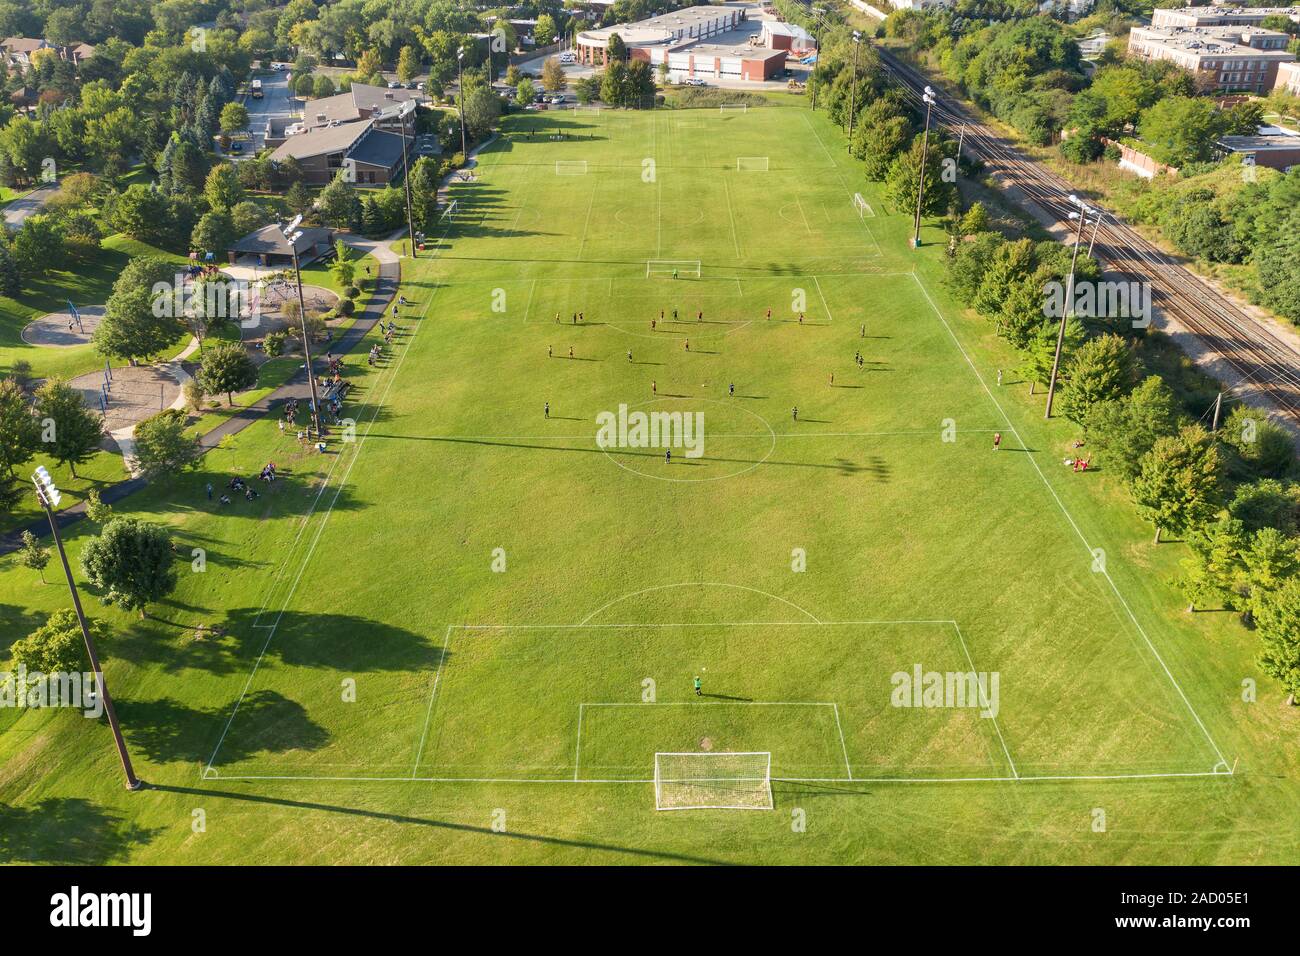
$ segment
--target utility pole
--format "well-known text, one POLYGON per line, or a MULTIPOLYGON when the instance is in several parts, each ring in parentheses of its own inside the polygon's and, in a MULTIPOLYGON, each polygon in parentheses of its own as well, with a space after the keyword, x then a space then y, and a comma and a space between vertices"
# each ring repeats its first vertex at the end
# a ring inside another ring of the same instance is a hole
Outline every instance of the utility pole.
POLYGON ((1050 375, 1045 414, 1045 418, 1051 419, 1055 391, 1067 322, 1073 310, 1073 288, 1079 248, 1082 243, 1082 231, 1090 209, 1075 196, 1071 195, 1070 200, 1079 207, 1079 211, 1070 213, 1071 218, 1077 218, 1078 222, 1070 269, 1065 290, 1065 299, 1055 347, 1054 358, 1050 375))
POLYGON ((861 33, 853 30, 852 39, 854 52, 852 77, 847 149, 851 154, 851 148, 856 110, 856 90, 858 75, 858 55, 861 39, 861 33))
MULTIPOLYGON (((412 258, 418 258, 414 235, 412 205, 406 134, 406 118, 403 107, 399 107, 399 114, 402 121, 402 130, 403 178, 405 193, 405 200, 408 223, 408 236, 412 258)), ((409 112, 413 118, 415 114, 414 100, 407 100, 412 106, 409 112)), ((414 139, 414 128, 412 134, 412 142, 414 139)))
POLYGON ((1212 425, 1211 432, 1217 432, 1220 425, 1223 394, 1221 390, 1217 395, 1215 401, 1212 425))
POLYGON ((61 538, 53 509, 61 499, 61 494, 44 466, 39 466, 32 476, 39 502, 47 516, 72 598, 74 609, 82 634, 91 669, 95 676, 97 694, 104 707, 104 712, 108 720, 126 779, 126 789, 134 791, 141 789, 143 783, 136 776, 96 652, 61 538))
POLYGON ((467 151, 466 124, 465 125, 464 106, 463 71, 462 67, 464 52, 464 47, 458 49, 457 57, 458 69, 458 79, 459 111, 462 142, 462 157, 466 157, 467 151))
POLYGON ((296 280, 296 289, 300 312, 300 321, 302 332, 302 340, 311 398, 311 413, 312 423, 318 440, 326 434, 321 422, 319 399, 311 352, 301 277, 300 262, 296 242, 303 235, 297 228, 303 218, 300 214, 285 228, 281 230, 288 242, 291 252, 296 280))
POLYGON ((1099 229, 1103 216, 1099 210, 1095 210, 1096 215, 1093 232, 1088 246, 1087 255, 1091 258, 1099 229))
POLYGON ((921 243, 920 236, 922 207, 926 168, 928 155, 928 136, 930 125, 932 108, 936 100, 934 92, 931 87, 926 86, 924 90, 923 99, 927 107, 923 137, 923 147, 919 174, 917 203, 915 208, 913 247, 918 249, 921 243))

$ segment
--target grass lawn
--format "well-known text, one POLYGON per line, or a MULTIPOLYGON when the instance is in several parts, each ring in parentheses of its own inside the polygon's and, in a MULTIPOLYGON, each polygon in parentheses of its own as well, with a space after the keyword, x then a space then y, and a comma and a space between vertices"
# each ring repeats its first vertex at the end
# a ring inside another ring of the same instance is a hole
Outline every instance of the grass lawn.
MULTIPOLYGON (((51 312, 66 311, 68 300, 79 306, 103 305, 107 300, 115 280, 130 259, 146 255, 169 259, 186 265, 186 259, 117 234, 105 239, 96 254, 88 260, 73 261, 65 270, 53 271, 38 281, 26 286, 19 298, 0 297, 0 370, 8 372, 20 359, 29 362, 32 376, 39 378, 54 376, 69 378, 92 371, 102 366, 103 359, 90 344, 67 347, 37 347, 28 344, 21 339, 22 329, 33 320, 51 312)), ((188 340, 188 336, 178 333, 176 345, 165 358, 180 351, 188 340)))
MULTIPOLYGON (((201 470, 149 488, 117 508, 172 525, 184 563, 177 591, 145 620, 89 603, 114 634, 100 649, 146 792, 124 793, 107 730, 66 711, 0 715, 0 802, 9 832, 0 862, 379 862, 1236 863, 1292 861, 1300 838, 1295 712, 1254 665, 1254 639, 1225 614, 1186 615, 1174 586, 1182 545, 1155 545, 1106 471, 1076 474, 1061 465, 1074 434, 1009 374, 1015 360, 986 323, 961 313, 941 288, 943 233, 928 227, 921 251, 909 249, 910 214, 890 215, 829 122, 797 105, 737 112, 706 110, 518 115, 479 160, 477 181, 452 187, 459 210, 432 254, 404 267, 402 329, 383 364, 350 358, 356 436, 314 456, 265 419, 204 459, 201 470), (775 813, 657 813, 650 778, 656 751, 770 751, 775 813), (703 415, 703 448, 597 443, 598 415, 625 410, 703 415), (997 674, 997 695, 974 706, 896 706, 899 681, 917 672, 997 674), (270 459, 285 473, 254 502, 211 505, 202 486, 256 473, 270 459), (1242 679, 1259 681, 1258 703, 1242 702, 1242 679), (807 812, 807 833, 790 832, 794 807, 807 812), (208 831, 192 832, 191 810, 202 806, 208 831), (507 813, 507 833, 491 832, 496 809, 507 813), (1106 810, 1107 832, 1093 832, 1094 809, 1106 810)), ((0 559, 0 634, 24 635, 67 598, 9 558, 0 559)), ((74 562, 92 529, 80 524, 67 535, 74 562)))

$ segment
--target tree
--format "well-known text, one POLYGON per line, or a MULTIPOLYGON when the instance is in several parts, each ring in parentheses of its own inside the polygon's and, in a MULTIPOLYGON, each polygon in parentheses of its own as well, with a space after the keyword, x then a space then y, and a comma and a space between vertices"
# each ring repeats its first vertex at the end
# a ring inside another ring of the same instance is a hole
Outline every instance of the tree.
POLYGON ((547 58, 544 62, 541 75, 542 87, 549 92, 557 92, 564 88, 566 80, 564 71, 558 59, 552 56, 547 58))
POLYGON ((1219 508, 1222 464, 1217 447, 1209 433, 1198 425, 1185 426, 1177 435, 1158 438, 1151 449, 1141 460, 1139 472, 1133 483, 1133 494, 1141 515, 1156 527, 1155 542, 1159 543, 1164 529, 1180 535, 1210 519, 1219 508))
POLYGON ((24 568, 38 571, 42 584, 47 583, 43 573, 52 556, 49 549, 41 546, 34 534, 28 530, 24 530, 21 535, 21 546, 18 553, 20 562, 24 568))
POLYGON ((16 296, 21 290, 21 277, 16 263, 6 243, 0 241, 0 294, 11 297, 16 296))
POLYGON ((296 96, 303 98, 310 98, 313 94, 315 85, 313 77, 310 73, 306 73, 296 75, 294 81, 294 92, 296 96))
POLYGON ((990 230, 990 219, 986 208, 982 202, 974 201, 962 217, 960 223, 960 231, 963 236, 973 236, 990 230))
POLYGON ((189 467, 198 457, 200 449, 196 438, 186 434, 186 414, 178 409, 167 409, 144 420, 136 426, 135 433, 137 463, 142 473, 150 479, 164 475, 177 473, 189 467))
POLYGON ((325 74, 319 74, 314 77, 311 96, 316 99, 324 98, 334 95, 336 91, 335 85, 331 78, 325 74))
POLYGON ((1139 474, 1141 460, 1153 447, 1157 439, 1175 434, 1178 426, 1178 412, 1174 395, 1159 376, 1152 375, 1146 378, 1126 396, 1098 401, 1089 410, 1083 421, 1086 435, 1106 464, 1126 481, 1131 481, 1139 474))
POLYGON ((338 228, 351 229, 358 225, 361 217, 361 204, 356 190, 340 173, 321 191, 318 201, 318 207, 322 220, 327 224, 338 228))
POLYGON ((67 250, 63 226, 54 217, 47 215, 36 215, 27 219, 12 240, 12 253, 18 272, 29 280, 41 277, 50 270, 61 268, 65 263, 67 250))
POLYGON ((1262 602, 1255 616, 1257 630, 1261 644, 1259 663, 1264 672, 1278 681, 1289 696, 1289 702, 1293 702, 1300 691, 1300 578, 1292 578, 1262 602))
POLYGON ((1241 552, 1240 591, 1247 621, 1252 623, 1269 600, 1288 580, 1295 577, 1300 568, 1300 541, 1290 538, 1275 528, 1264 528, 1254 534, 1241 552))
POLYGON ((103 436, 102 421, 99 415, 87 407, 80 392, 58 378, 50 378, 36 391, 35 404, 37 415, 41 420, 43 447, 55 460, 68 465, 74 479, 76 465, 86 462, 95 455, 103 436))
POLYGON ((32 415, 25 399, 23 390, 13 378, 0 379, 0 507, 7 509, 13 505, 21 493, 15 474, 16 468, 28 460, 39 448, 41 435, 37 421, 32 415))
MULTIPOLYGON (((24 638, 17 641, 9 648, 15 667, 22 665, 29 673, 52 674, 67 674, 84 672, 88 666, 84 639, 77 616, 73 610, 65 608, 54 611, 43 625, 24 638)), ((105 638, 104 630, 99 621, 87 618, 87 628, 95 641, 105 638)))
POLYGON ((1073 355, 1065 365, 1065 385, 1061 392, 1061 400, 1066 416, 1078 424, 1083 424, 1092 406, 1099 402, 1118 398, 1128 393, 1135 385, 1138 373, 1136 361, 1128 344, 1117 335, 1105 334, 1088 340, 1073 355))
POLYGON ((482 77, 476 74, 465 76, 463 95, 465 120, 468 131, 477 139, 489 133, 499 116, 501 103, 500 98, 486 83, 482 77))
POLYGON ((519 106, 523 107, 533 102, 535 95, 535 88, 531 79, 525 78, 518 83, 516 90, 516 102, 519 106))
POLYGON ((1033 273, 1034 267, 1033 244, 1028 238, 1006 243, 997 236, 993 236, 993 249, 970 303, 977 311, 986 316, 1000 316, 1004 303, 1014 287, 1033 273))
POLYGON ((1263 479, 1256 482, 1238 485, 1228 508, 1229 515, 1240 521, 1247 531, 1253 533, 1266 528, 1274 528, 1289 537, 1297 532, 1297 514, 1300 510, 1300 486, 1291 485, 1272 479, 1263 479))
POLYGON ((174 287, 176 266, 164 259, 153 257, 139 257, 130 261, 115 282, 107 303, 104 317, 92 334, 92 342, 99 354, 126 360, 133 364, 150 357, 174 343, 181 331, 178 318, 174 314, 172 291, 174 287))
POLYGON ((204 196, 213 210, 227 213, 237 204, 245 199, 246 195, 235 168, 232 164, 222 163, 212 168, 207 177, 204 186, 204 196))
POLYGON ((214 210, 203 215, 193 230, 190 241, 191 248, 199 252, 207 252, 220 253, 229 248, 236 237, 236 231, 231 217, 226 211, 214 210))
POLYGON ((1187 541, 1191 555, 1181 563, 1185 572, 1179 583, 1189 601, 1188 612, 1194 612, 1198 606, 1207 607, 1235 608, 1237 598, 1235 584, 1242 572, 1241 552, 1247 536, 1240 522, 1223 514, 1215 522, 1192 529, 1187 541))
POLYGON ((145 606, 167 596, 175 587, 177 578, 170 534, 165 527, 129 518, 115 518, 104 527, 100 535, 89 540, 84 547, 81 557, 81 570, 91 585, 103 592, 101 599, 105 604, 118 606, 125 610, 138 610, 142 618, 146 617, 145 606))
POLYGON ((312 208, 314 203, 314 198, 310 189, 303 182, 294 182, 285 195, 286 206, 296 214, 304 214, 312 208))
POLYGON ((228 404, 233 405, 233 392, 246 390, 256 384, 258 377, 257 367, 240 344, 233 343, 221 343, 207 351, 204 356, 198 377, 205 390, 210 394, 227 393, 228 404))
MULTIPOLYGON (((1050 384, 1051 369, 1055 358, 1056 341, 1059 333, 1059 325, 1042 321, 1040 310, 1038 326, 1025 345, 1025 360, 1019 370, 1030 382, 1030 393, 1034 394, 1038 385, 1046 387, 1050 384)), ((1065 339, 1062 350, 1072 352, 1082 344, 1086 335, 1081 323, 1072 316, 1067 322, 1065 339)))
POLYGON ((438 163, 431 157, 421 157, 412 167, 410 177, 410 186, 413 217, 417 230, 429 232, 435 227, 437 219, 437 194, 439 182, 438 163))
POLYGON ((402 48, 398 58, 396 71, 399 80, 404 83, 409 84, 419 75, 421 64, 418 54, 413 46, 407 45, 402 48))
POLYGON ((334 261, 331 265, 331 270, 340 286, 345 289, 354 284, 356 265, 352 259, 347 246, 340 240, 336 240, 334 261))
POLYGON ((234 206, 230 213, 235 238, 246 235, 269 224, 273 218, 270 212, 263 206, 256 202, 249 200, 245 200, 234 206))
POLYGON ((1180 167, 1189 163, 1206 161, 1211 158, 1215 141, 1222 131, 1223 120, 1212 100, 1198 97, 1173 96, 1162 99, 1142 112, 1139 122, 1139 132, 1143 141, 1151 146, 1155 158, 1172 166, 1180 167))
POLYGON ((85 504, 87 518, 92 522, 101 526, 105 524, 111 519, 113 512, 112 506, 103 502, 98 491, 93 489, 88 494, 85 504))
POLYGON ((369 77, 381 73, 383 64, 379 52, 373 49, 367 49, 361 53, 357 60, 357 77, 369 77))
POLYGON ((554 42, 558 34, 558 30, 554 19, 550 13, 540 13, 537 18, 537 23, 534 28, 533 36, 537 46, 545 46, 554 42))
POLYGON ((619 33, 612 33, 607 42, 607 55, 606 60, 609 64, 625 62, 628 58, 627 46, 619 33))
POLYGON ((232 133, 243 128, 248 125, 249 117, 247 108, 239 102, 228 102, 222 109, 220 115, 220 127, 223 132, 232 133))
POLYGON ((1228 471, 1235 478, 1247 480, 1258 478, 1281 478, 1292 472, 1296 463, 1294 443, 1289 433, 1281 426, 1271 420, 1265 411, 1238 404, 1229 414, 1219 432, 1220 439, 1229 449, 1228 471))

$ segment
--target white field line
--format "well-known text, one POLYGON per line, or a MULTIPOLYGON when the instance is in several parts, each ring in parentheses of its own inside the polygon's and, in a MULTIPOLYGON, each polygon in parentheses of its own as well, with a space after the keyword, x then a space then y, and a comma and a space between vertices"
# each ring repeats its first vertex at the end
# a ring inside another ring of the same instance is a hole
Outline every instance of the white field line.
POLYGON ((736 257, 739 260, 744 258, 740 248, 733 207, 729 193, 729 186, 727 178, 723 177, 722 181, 729 219, 732 239, 736 257))
POLYGON ((576 736, 574 768, 574 782, 579 782, 581 743, 581 737, 582 729, 584 704, 579 702, 579 712, 576 736))
POLYGON ((536 279, 533 279, 530 284, 530 288, 523 320, 523 324, 527 324, 536 287, 536 279))
POLYGON ((653 586, 635 591, 618 597, 590 613, 579 623, 579 627, 584 626, 594 617, 615 604, 650 592, 685 587, 712 587, 731 588, 758 594, 775 600, 807 616, 811 622, 820 624, 819 619, 808 610, 780 596, 751 587, 727 582, 679 582, 669 584, 653 586))
MULTIPOLYGON (((1096 572, 1102 574, 1123 609, 1180 698, 1222 764, 1228 765, 1225 757, 1194 707, 1142 626, 1128 602, 1107 570, 1096 572)), ((1007 413, 988 386, 972 359, 935 303, 918 275, 913 271, 913 277, 935 314, 943 325, 985 393, 1006 423, 1008 429, 1022 447, 1027 447, 1007 413)), ((1092 554, 1090 543, 1032 455, 1027 453, 1024 458, 1028 459, 1044 486, 1087 551, 1092 554)))
POLYGON ((446 630, 438 665, 434 677, 423 727, 412 770, 412 778, 416 775, 423 752, 439 683, 445 660, 452 629, 450 624, 446 630))
MULTIPOLYGON (((784 783, 855 784, 936 784, 961 783, 1096 782, 1224 777, 1235 777, 1235 771, 1201 771, 1109 774, 992 776, 976 777, 855 777, 851 778, 773 777, 771 781, 784 783)), ((631 785, 654 784, 653 778, 635 779, 589 779, 510 777, 436 777, 260 774, 226 775, 205 771, 203 779, 262 781, 316 781, 320 782, 494 784, 631 785)))
POLYGON ((849 780, 853 779, 851 764, 848 753, 839 713, 838 704, 833 704, 834 713, 836 725, 839 735, 843 755, 845 760, 846 770, 846 774, 849 780))
POLYGON ((596 185, 600 180, 593 179, 588 208, 583 225, 579 249, 576 258, 582 261, 592 211, 597 190, 596 185))
POLYGON ((815 286, 821 299, 829 321, 833 323, 834 319, 828 303, 825 297, 819 281, 815 275, 813 275, 815 286))
MULTIPOLYGON (((906 430, 850 432, 820 432, 774 433, 776 438, 856 438, 879 437, 935 437, 935 429, 923 430, 906 430)), ((441 435, 427 436, 426 440, 495 441, 580 440, 594 440, 595 436, 594 432, 574 435, 557 435, 553 434, 512 436, 504 435, 441 435)), ((756 433, 709 433, 708 438, 740 439, 764 437, 756 433)), ((962 434, 994 434, 1002 428, 963 429, 962 434)))
MULTIPOLYGON (((996 717, 992 717, 992 723, 1002 747, 1006 759, 1014 777, 1020 777, 996 717)), ((969 650, 959 625, 954 620, 953 625, 972 674, 978 674, 969 650)), ((986 694, 981 693, 978 702, 981 706, 987 709, 990 705, 986 694)), ((977 679, 977 687, 980 686, 977 679)))
POLYGON ((375 405, 365 433, 358 442, 357 447, 335 490, 335 494, 318 527, 315 535, 273 624, 269 628, 267 636, 233 710, 225 725, 207 766, 210 770, 256 675, 283 616, 311 560, 328 521, 355 464, 359 458, 379 413, 385 404, 392 386, 425 320, 438 291, 436 286, 429 298, 417 324, 388 379, 383 394, 375 405))

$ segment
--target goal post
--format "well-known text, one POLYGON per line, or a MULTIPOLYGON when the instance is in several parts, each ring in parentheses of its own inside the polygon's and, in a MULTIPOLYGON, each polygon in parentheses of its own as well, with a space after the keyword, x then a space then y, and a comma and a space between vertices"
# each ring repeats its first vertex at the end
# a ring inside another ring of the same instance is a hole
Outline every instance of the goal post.
POLYGON ((742 114, 747 112, 747 104, 721 104, 719 107, 720 113, 737 112, 742 113, 742 114))
POLYGON ((769 170, 769 157, 763 156, 737 157, 737 171, 761 171, 765 172, 769 170))
POLYGON ((874 212, 869 204, 860 193, 854 193, 853 200, 854 208, 860 218, 873 217, 874 212))
POLYGON ((587 161, 583 160, 557 160, 555 163, 555 169, 556 175, 583 175, 587 173, 588 169, 587 161))
POLYGON ((693 752, 685 753, 659 752, 655 755, 654 779, 656 810, 729 809, 769 810, 774 807, 771 789, 771 752, 693 752))
POLYGON ((453 199, 447 205, 439 217, 440 223, 450 220, 454 223, 458 207, 458 200, 453 199))
POLYGON ((646 278, 664 277, 673 278, 693 278, 697 279, 701 277, 701 260, 647 260, 646 269, 646 278))

